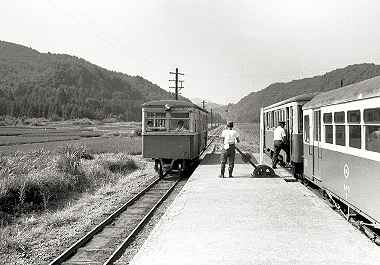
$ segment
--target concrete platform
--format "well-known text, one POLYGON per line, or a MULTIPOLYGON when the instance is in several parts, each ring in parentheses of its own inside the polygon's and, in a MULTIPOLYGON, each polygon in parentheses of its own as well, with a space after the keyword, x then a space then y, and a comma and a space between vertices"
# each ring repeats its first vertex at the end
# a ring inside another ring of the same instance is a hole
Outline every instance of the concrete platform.
POLYGON ((216 177, 219 171, 219 155, 208 155, 194 173, 145 242, 130 264, 143 265, 219 264, 238 265, 261 264, 380 264, 380 249, 302 185, 297 182, 287 182, 282 178, 253 178, 249 175, 252 171, 251 166, 237 162, 234 178, 221 179, 216 177))

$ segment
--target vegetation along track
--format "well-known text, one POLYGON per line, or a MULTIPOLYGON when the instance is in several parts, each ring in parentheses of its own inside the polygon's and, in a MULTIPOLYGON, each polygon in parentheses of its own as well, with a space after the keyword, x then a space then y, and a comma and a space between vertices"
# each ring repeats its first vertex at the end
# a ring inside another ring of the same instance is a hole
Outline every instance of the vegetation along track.
POLYGON ((49 264, 58 264, 112 264, 122 255, 125 248, 132 241, 134 237, 149 219, 157 207, 161 204, 174 188, 181 179, 178 177, 169 177, 165 179, 156 179, 143 190, 137 194, 84 236, 72 245, 58 257, 49 264))
MULTIPOLYGON (((72 245, 59 256, 50 263, 50 265, 63 264, 69 265, 92 264, 112 264, 118 260, 122 255, 127 247, 133 240, 137 234, 144 226, 158 207, 167 197, 179 182, 181 178, 175 175, 171 175, 165 178, 157 178, 144 189, 133 197, 116 211, 110 214, 99 224, 84 236, 72 245)), ((221 129, 217 128, 212 135, 209 136, 209 142, 205 151, 207 150, 219 134, 221 129)))

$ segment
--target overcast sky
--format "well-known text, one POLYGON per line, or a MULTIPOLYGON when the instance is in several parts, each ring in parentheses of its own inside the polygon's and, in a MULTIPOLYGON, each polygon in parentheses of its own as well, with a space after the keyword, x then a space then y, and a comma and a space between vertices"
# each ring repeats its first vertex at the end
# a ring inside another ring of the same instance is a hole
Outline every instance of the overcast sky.
POLYGON ((168 72, 178 67, 185 75, 183 95, 187 97, 201 97, 220 103, 235 102, 252 91, 260 90, 273 82, 286 81, 316 75, 350 64, 367 62, 380 63, 380 2, 364 0, 233 0, 229 1, 213 0, 204 1, 188 0, 109 0, 105 1, 57 0, 1 0, 0 39, 25 45, 43 52, 64 53, 78 56, 103 67, 133 75, 140 75, 168 90, 170 77, 168 72))

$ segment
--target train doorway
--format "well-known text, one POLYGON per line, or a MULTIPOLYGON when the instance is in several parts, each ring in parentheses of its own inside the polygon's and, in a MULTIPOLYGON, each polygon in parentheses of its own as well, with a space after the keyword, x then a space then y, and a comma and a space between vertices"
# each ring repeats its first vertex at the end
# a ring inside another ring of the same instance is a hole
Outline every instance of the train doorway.
POLYGON ((313 133, 313 177, 320 181, 322 180, 320 169, 320 164, 322 157, 322 150, 320 146, 321 138, 321 111, 319 110, 315 110, 317 111, 313 111, 314 128, 313 133))

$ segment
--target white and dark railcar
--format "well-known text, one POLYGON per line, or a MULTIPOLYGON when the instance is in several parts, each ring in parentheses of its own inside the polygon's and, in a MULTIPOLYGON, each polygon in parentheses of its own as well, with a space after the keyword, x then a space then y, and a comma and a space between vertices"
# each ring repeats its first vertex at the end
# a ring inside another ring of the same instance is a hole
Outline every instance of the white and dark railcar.
POLYGON ((278 125, 279 121, 286 121, 285 128, 289 149, 288 158, 284 151, 281 151, 280 158, 284 161, 286 160, 292 164, 295 174, 302 174, 303 164, 303 127, 302 120, 303 122, 302 106, 313 98, 317 94, 314 93, 310 94, 306 94, 293 97, 266 107, 263 109, 264 127, 263 134, 264 132, 264 151, 272 158, 274 151, 273 139, 274 135, 274 130, 278 125))
POLYGON ((157 100, 144 103, 142 106, 142 153, 144 158, 151 158, 155 160, 155 168, 160 177, 166 172, 173 170, 181 172, 185 171, 193 162, 199 158, 201 152, 205 149, 207 142, 207 138, 208 112, 196 105, 190 102, 178 100, 157 100))
POLYGON ((380 76, 324 93, 319 94, 303 106, 304 132, 303 142, 304 148, 304 177, 318 185, 329 194, 346 205, 348 218, 352 209, 372 222, 378 225, 380 221, 380 76))
POLYGON ((358 214, 364 217, 373 226, 380 228, 380 77, 375 77, 367 80, 322 93, 297 96, 264 108, 262 117, 264 128, 263 150, 270 154, 273 153, 273 130, 280 119, 287 122, 286 129, 290 145, 291 162, 295 167, 299 166, 303 169, 301 173, 296 175, 315 184, 340 206, 345 208, 343 212, 348 219, 351 214, 358 214))

